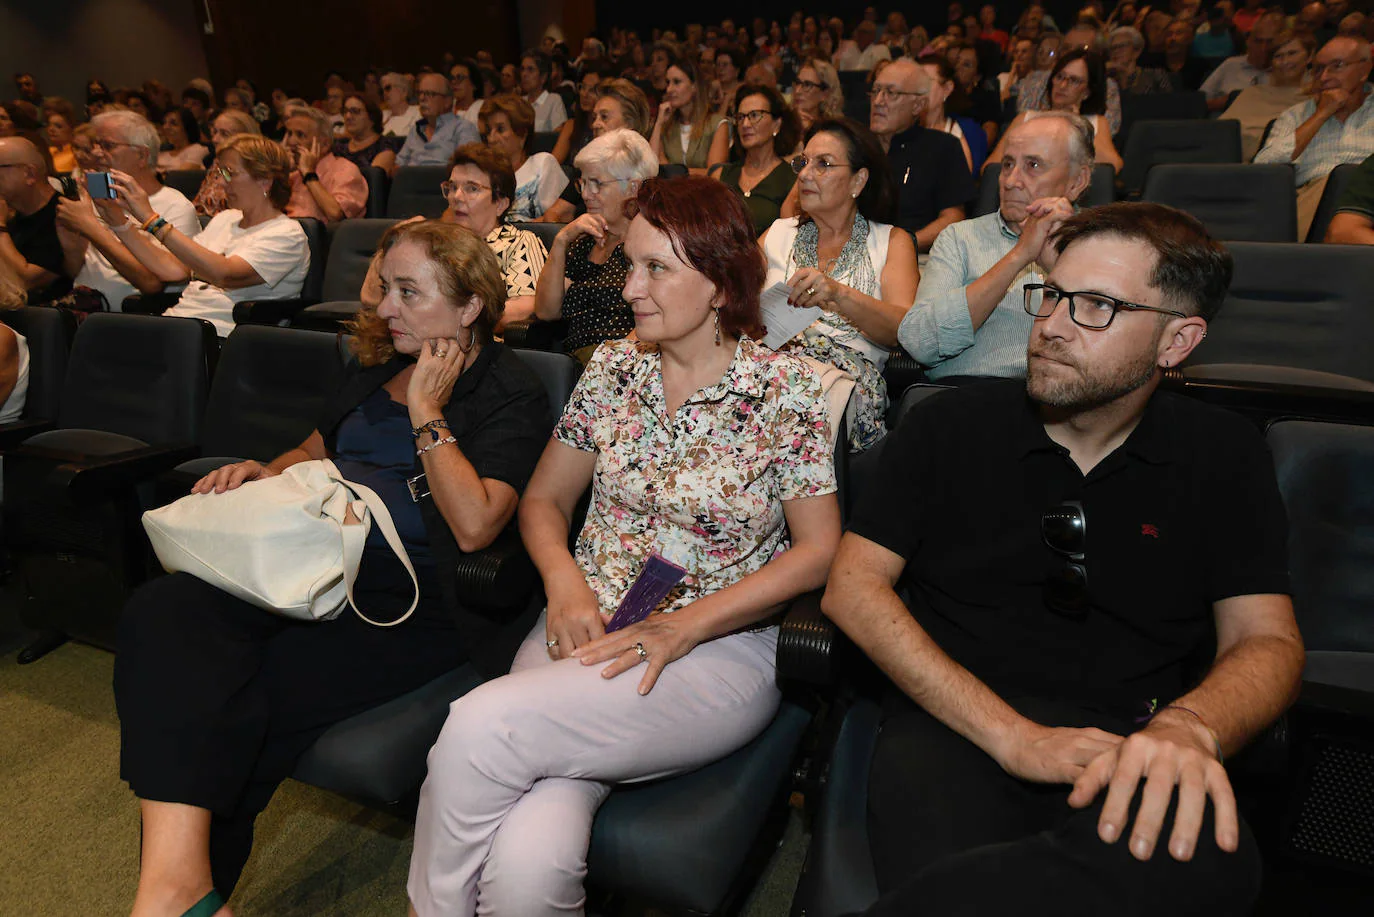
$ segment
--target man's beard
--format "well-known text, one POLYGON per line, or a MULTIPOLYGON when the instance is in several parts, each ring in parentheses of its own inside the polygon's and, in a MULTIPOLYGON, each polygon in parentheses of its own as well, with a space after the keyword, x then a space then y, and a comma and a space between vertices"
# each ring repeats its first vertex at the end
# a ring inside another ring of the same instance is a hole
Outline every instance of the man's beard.
MULTIPOLYGON (((1064 368, 1076 371, 1077 375, 1064 378, 1052 377, 1033 359, 1027 361, 1027 391, 1032 400, 1048 407, 1078 413, 1104 406, 1139 389, 1153 379, 1156 371, 1156 347, 1153 343, 1150 347, 1142 350, 1136 359, 1109 372, 1099 373, 1085 372, 1082 366, 1075 362, 1064 368)), ((1060 361, 1068 361, 1067 355, 1050 346, 1031 346, 1031 356, 1038 354, 1060 361)))

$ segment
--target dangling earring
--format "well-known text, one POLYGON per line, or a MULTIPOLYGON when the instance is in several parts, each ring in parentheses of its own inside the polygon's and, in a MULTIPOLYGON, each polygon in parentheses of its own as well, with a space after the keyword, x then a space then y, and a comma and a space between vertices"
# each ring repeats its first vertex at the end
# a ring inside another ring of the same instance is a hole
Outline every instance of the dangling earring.
POLYGON ((722 344, 721 326, 719 312, 719 308, 713 308, 714 328, 714 338, 716 347, 722 344))
POLYGON ((467 340, 466 347, 460 339, 458 344, 460 351, 465 354, 470 353, 475 343, 475 332, 469 327, 461 330, 467 330, 467 340))

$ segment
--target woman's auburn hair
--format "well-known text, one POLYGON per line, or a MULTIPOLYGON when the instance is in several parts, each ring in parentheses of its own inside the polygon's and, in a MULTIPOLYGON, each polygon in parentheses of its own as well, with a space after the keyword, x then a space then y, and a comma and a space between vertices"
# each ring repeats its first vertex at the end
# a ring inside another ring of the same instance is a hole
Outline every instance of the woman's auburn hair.
MULTIPOLYGON (((458 309, 474 295, 482 303, 482 311, 470 327, 484 344, 490 341, 504 311, 507 289, 499 262, 486 242, 470 230, 457 224, 427 220, 393 226, 383 235, 374 258, 377 268, 388 252, 403 242, 415 242, 423 246, 430 261, 435 267, 441 293, 458 309)), ((388 362, 396 354, 387 321, 378 315, 376 307, 364 305, 346 327, 353 336, 351 348, 364 368, 388 362)))
POLYGON ((720 181, 698 175, 669 179, 650 179, 643 183, 635 201, 638 215, 670 238, 674 250, 685 263, 705 276, 716 288, 718 315, 723 332, 761 339, 764 332, 761 322, 759 301, 766 274, 766 264, 754 233, 752 220, 741 196, 720 181))

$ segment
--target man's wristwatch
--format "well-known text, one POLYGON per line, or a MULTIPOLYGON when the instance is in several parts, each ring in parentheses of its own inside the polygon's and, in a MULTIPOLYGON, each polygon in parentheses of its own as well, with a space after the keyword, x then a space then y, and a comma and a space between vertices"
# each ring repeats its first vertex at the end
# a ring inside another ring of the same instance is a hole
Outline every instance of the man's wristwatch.
POLYGON ((319 181, 320 178, 316 171, 312 171, 305 173, 302 178, 304 183, 308 183, 312 181, 319 181))

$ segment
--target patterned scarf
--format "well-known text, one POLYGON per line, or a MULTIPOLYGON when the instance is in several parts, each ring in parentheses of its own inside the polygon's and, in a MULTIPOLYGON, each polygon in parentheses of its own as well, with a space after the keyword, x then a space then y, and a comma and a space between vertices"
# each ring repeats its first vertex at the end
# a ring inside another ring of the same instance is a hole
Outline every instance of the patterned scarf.
MULTIPOLYGON (((849 286, 868 295, 872 295, 876 282, 872 264, 867 252, 866 244, 869 233, 869 222, 856 212, 850 236, 830 269, 822 272, 835 279, 842 279, 849 286)), ((819 230, 816 222, 809 220, 800 225, 793 245, 792 258, 797 267, 819 268, 818 244, 819 230)))

